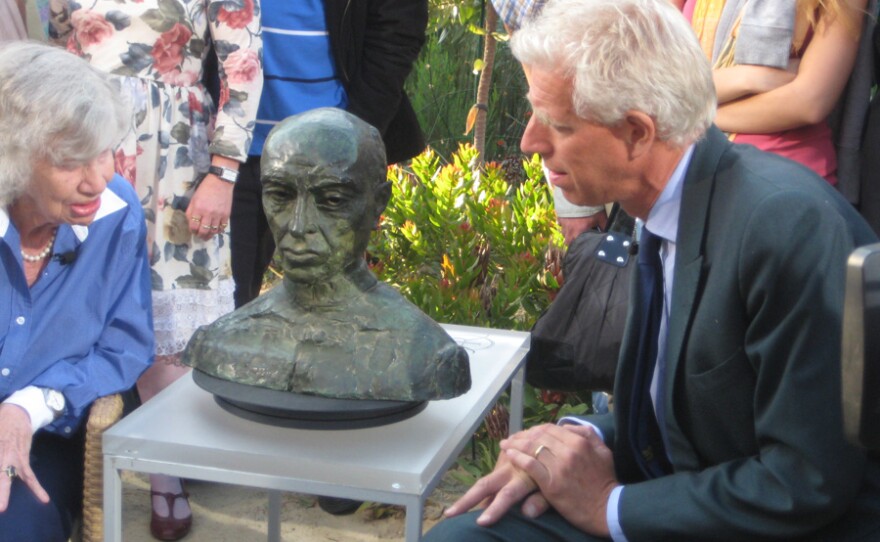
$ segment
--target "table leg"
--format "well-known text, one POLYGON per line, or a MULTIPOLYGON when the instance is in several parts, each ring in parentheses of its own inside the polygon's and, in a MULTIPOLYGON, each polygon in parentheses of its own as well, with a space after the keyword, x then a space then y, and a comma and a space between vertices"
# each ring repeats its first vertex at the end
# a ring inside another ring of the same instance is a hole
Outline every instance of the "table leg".
POLYGON ((525 368, 523 365, 515 374, 511 380, 510 385, 509 433, 511 435, 522 430, 523 426, 524 390, 525 378, 525 368))
POLYGON ((269 490, 268 517, 268 542, 280 542, 280 524, 281 502, 281 491, 277 490, 269 490))
POLYGON ((122 541, 122 484, 120 473, 114 466, 111 458, 105 456, 103 464, 103 503, 104 525, 104 540, 114 542, 122 541))
POLYGON ((405 513, 405 542, 419 542, 421 539, 423 522, 424 508, 424 502, 420 497, 415 497, 406 504, 405 513))

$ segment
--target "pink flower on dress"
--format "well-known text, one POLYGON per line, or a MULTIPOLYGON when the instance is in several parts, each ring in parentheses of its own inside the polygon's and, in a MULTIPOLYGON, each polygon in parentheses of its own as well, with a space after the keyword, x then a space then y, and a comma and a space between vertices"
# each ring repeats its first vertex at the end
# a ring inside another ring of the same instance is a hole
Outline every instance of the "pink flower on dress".
POLYGON ((244 6, 241 10, 228 11, 225 7, 221 7, 217 15, 217 22, 225 24, 231 28, 241 29, 246 27, 253 19, 254 5, 253 0, 244 0, 244 6))
POLYGON ((167 84, 177 86, 190 86, 194 85, 198 78, 197 74, 190 71, 182 71, 178 69, 175 69, 161 74, 160 80, 167 84))
POLYGON ((153 47, 151 54, 153 58, 153 64, 156 70, 161 74, 165 74, 174 70, 182 63, 183 57, 183 47, 189 40, 192 35, 191 30, 178 22, 173 27, 159 36, 153 47))
POLYGON ((81 47, 86 48, 90 46, 98 44, 113 34, 114 30, 113 26, 99 13, 85 9, 80 9, 73 12, 71 16, 71 23, 76 33, 76 37, 81 47))
POLYGON ((121 148, 115 152, 114 159, 116 172, 130 182, 134 186, 136 178, 136 155, 126 155, 121 148))
POLYGON ((261 68, 258 55, 255 51, 248 49, 240 49, 229 54, 223 64, 224 71, 229 84, 244 84, 252 82, 260 72, 261 68))

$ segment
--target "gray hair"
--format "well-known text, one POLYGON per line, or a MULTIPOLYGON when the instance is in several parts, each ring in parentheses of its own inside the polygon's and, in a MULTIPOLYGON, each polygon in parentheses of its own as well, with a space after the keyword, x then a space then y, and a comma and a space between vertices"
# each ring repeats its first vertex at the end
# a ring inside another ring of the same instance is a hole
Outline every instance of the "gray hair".
POLYGON ((689 25, 680 12, 666 0, 553 0, 547 4, 539 16, 528 21, 511 38, 512 52, 521 63, 559 74, 571 80, 574 88, 572 102, 576 114, 585 120, 606 126, 615 126, 623 120, 627 111, 634 110, 651 115, 656 125, 658 139, 677 146, 684 146, 699 139, 712 123, 716 112, 716 100, 711 69, 689 25))
POLYGON ((27 189, 35 162, 45 160, 54 165, 86 163, 119 143, 128 125, 129 113, 118 88, 111 83, 108 77, 92 67, 84 60, 63 50, 34 42, 13 41, 0 45, 0 155, 0 206, 7 207, 27 189))

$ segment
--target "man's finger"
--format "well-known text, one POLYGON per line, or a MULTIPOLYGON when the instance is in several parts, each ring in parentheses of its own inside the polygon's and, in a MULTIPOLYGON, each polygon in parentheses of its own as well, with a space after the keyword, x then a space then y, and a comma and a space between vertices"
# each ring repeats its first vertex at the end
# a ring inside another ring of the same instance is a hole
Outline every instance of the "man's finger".
POLYGON ((509 449, 504 452, 513 465, 531 479, 536 486, 543 487, 550 479, 550 464, 553 460, 553 454, 551 449, 546 447, 540 448, 540 454, 527 454, 513 448, 509 449))
POLYGON ((512 507, 520 502, 537 488, 537 484, 527 475, 524 472, 517 470, 514 475, 507 484, 498 491, 491 503, 476 520, 477 524, 484 526, 490 525, 496 522, 512 507))
POLYGON ((503 487, 507 477, 501 474, 502 471, 494 471, 476 482, 467 492, 448 508, 444 513, 447 517, 451 517, 466 512, 470 510, 485 500, 493 498, 496 493, 503 487))
POLYGON ((542 493, 536 492, 525 499, 521 508, 523 514, 528 517, 535 518, 547 511, 550 507, 549 503, 542 493))

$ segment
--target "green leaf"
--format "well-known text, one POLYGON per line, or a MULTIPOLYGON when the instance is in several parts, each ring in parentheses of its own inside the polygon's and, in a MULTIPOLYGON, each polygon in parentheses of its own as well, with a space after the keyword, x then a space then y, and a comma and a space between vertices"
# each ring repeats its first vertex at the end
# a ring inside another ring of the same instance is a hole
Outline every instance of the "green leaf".
POLYGON ((173 126, 171 130, 171 136, 179 143, 184 144, 188 144, 190 137, 191 130, 189 124, 183 122, 179 122, 173 126))
POLYGON ((176 22, 186 20, 186 12, 185 12, 182 4, 176 0, 158 0, 159 9, 166 19, 176 22))
POLYGON ((177 19, 166 17, 161 8, 159 9, 152 9, 145 11, 141 18, 151 29, 160 34, 166 32, 172 28, 177 19))

